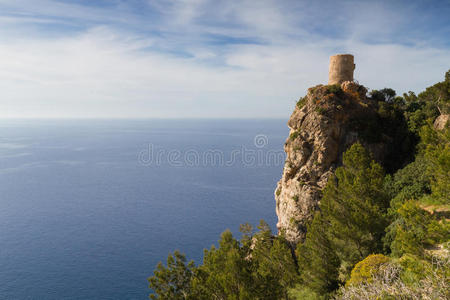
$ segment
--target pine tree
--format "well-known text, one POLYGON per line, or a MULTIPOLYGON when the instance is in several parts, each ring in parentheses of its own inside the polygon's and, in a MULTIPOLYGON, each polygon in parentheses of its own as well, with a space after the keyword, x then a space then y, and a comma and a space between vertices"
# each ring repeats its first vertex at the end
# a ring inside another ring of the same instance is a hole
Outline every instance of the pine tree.
POLYGON ((197 270, 193 280, 193 284, 195 299, 228 299, 232 300, 236 299, 251 299, 252 287, 253 283, 251 279, 250 265, 250 261, 245 258, 245 254, 240 246, 239 241, 234 238, 229 230, 222 233, 218 248, 212 246, 210 250, 205 250, 203 264, 197 270))
POLYGON ((421 147, 429 166, 428 172, 433 179, 431 182, 431 186, 432 192, 429 200, 437 204, 450 204, 450 124, 449 124, 442 130, 434 130, 433 125, 424 126, 421 131, 422 142, 421 147))
POLYGON ((154 272, 154 276, 148 278, 149 286, 156 293, 150 295, 150 299, 159 299, 163 300, 167 299, 176 300, 181 300, 190 299, 191 291, 191 279, 195 270, 195 266, 192 260, 187 265, 185 255, 180 253, 179 251, 175 251, 173 254, 169 254, 167 261, 167 268, 160 262, 154 272))
POLYGON ((338 270, 340 263, 339 259, 333 248, 332 244, 328 238, 328 228, 329 224, 323 218, 321 213, 317 212, 314 217, 313 221, 308 228, 308 230, 305 242, 297 248, 297 255, 299 262, 299 269, 301 276, 302 284, 318 294, 319 295, 324 295, 332 291, 338 287, 338 270))
POLYGON ((348 276, 350 271, 354 264, 372 253, 379 253, 383 250, 381 241, 387 224, 386 212, 389 200, 383 188, 384 172, 381 166, 372 160, 367 150, 361 144, 355 143, 343 154, 343 166, 337 169, 334 177, 330 179, 324 191, 320 206, 325 218, 330 224, 329 230, 331 240, 343 264, 344 276, 348 276))
POLYGON ((252 276, 255 284, 255 291, 253 295, 254 299, 288 299, 288 289, 294 286, 298 279, 297 266, 294 260, 292 251, 285 238, 281 235, 277 236, 273 236, 268 225, 262 220, 259 227, 259 232, 253 236, 251 254, 250 254, 253 272, 252 276))

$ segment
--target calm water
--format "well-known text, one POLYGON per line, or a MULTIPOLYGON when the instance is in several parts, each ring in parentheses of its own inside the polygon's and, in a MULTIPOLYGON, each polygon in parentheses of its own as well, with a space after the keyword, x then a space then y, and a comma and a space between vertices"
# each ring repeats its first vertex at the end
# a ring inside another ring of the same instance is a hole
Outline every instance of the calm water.
POLYGON ((175 121, 161 120, 95 121, 91 120, 67 121, 14 121, 0 121, 0 299, 147 299, 149 292, 147 281, 158 261, 165 260, 169 251, 180 249, 197 262, 201 260, 203 248, 217 242, 220 233, 227 227, 237 234, 240 223, 247 222, 255 224, 263 217, 274 229, 276 219, 273 192, 282 170, 283 160, 274 156, 281 154, 284 141, 288 133, 284 120, 175 121))

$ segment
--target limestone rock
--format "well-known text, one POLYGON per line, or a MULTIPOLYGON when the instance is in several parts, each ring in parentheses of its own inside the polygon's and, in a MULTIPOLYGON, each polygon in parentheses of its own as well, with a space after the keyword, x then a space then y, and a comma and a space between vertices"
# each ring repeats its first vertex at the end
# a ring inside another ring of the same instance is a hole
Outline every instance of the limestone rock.
POLYGON ((450 118, 450 115, 448 114, 443 114, 439 116, 438 116, 434 122, 434 128, 437 130, 443 130, 448 123, 450 118))
MULTIPOLYGON (((275 191, 276 211, 278 218, 277 226, 279 233, 283 231, 288 241, 296 243, 305 239, 306 226, 317 209, 322 194, 322 190, 330 177, 342 161, 342 154, 351 144, 361 140, 358 130, 358 121, 373 118, 377 110, 375 102, 366 98, 367 89, 363 86, 353 82, 348 81, 342 83, 340 87, 334 86, 319 85, 308 90, 307 96, 299 101, 288 122, 290 134, 285 143, 286 160, 281 180, 278 183, 275 191)), ((374 155, 375 159, 382 160, 386 152, 385 143, 380 142, 369 144, 361 141, 374 155)))

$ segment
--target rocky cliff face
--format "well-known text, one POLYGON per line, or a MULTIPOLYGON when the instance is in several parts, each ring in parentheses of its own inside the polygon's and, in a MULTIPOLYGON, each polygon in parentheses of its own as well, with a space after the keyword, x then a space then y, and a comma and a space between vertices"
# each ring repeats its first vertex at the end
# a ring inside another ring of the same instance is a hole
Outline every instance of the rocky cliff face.
POLYGON ((380 128, 372 128, 374 123, 369 120, 376 120, 378 106, 376 102, 366 98, 367 89, 361 85, 348 81, 338 85, 325 86, 319 85, 309 89, 306 97, 300 99, 288 123, 290 134, 285 143, 285 151, 287 156, 282 176, 275 191, 276 209, 278 220, 277 225, 279 232, 283 231, 290 242, 296 243, 305 239, 306 225, 311 219, 321 199, 321 192, 331 175, 340 164, 343 152, 352 144, 359 141, 372 152, 376 160, 382 161, 388 152, 389 136, 382 136, 375 139, 371 137, 371 132, 380 128))

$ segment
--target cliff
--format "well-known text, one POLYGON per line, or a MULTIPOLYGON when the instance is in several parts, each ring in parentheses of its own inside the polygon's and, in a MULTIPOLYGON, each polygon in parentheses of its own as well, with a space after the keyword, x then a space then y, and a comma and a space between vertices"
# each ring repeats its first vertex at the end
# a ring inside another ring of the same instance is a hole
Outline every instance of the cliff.
POLYGON ((383 119, 380 115, 380 104, 376 101, 366 97, 367 89, 363 86, 347 80, 340 85, 319 85, 309 89, 307 95, 299 100, 288 122, 290 134, 285 143, 284 149, 287 155, 281 179, 278 183, 275 191, 276 211, 278 218, 277 228, 279 232, 284 232, 286 239, 292 243, 302 241, 305 237, 307 223, 311 220, 321 198, 321 192, 336 168, 341 164, 342 154, 349 146, 358 141, 373 153, 373 158, 386 166, 386 162, 393 159, 392 153, 396 147, 393 142, 396 138, 394 134, 383 132, 383 119))

